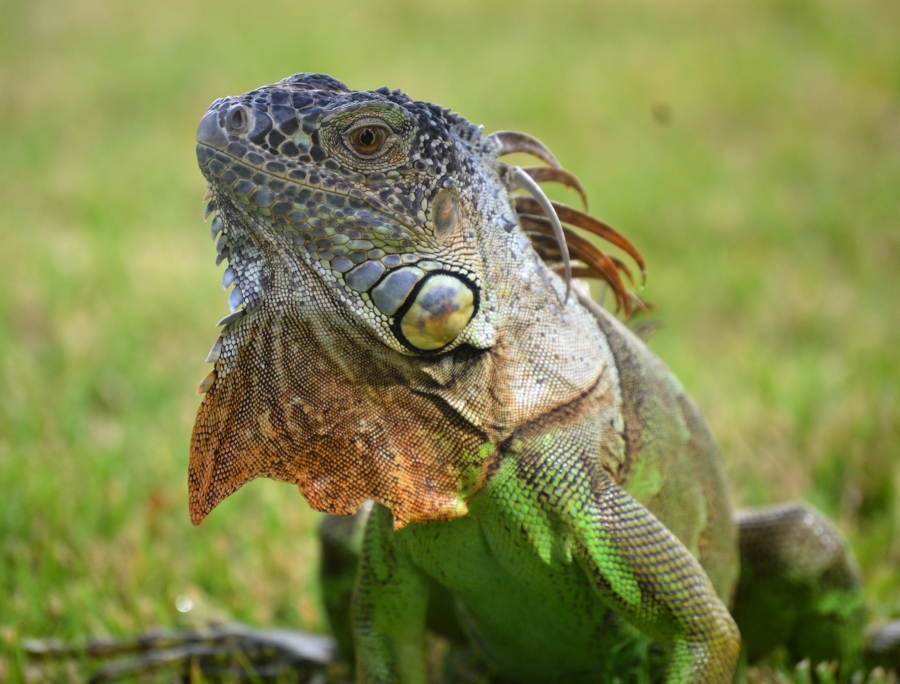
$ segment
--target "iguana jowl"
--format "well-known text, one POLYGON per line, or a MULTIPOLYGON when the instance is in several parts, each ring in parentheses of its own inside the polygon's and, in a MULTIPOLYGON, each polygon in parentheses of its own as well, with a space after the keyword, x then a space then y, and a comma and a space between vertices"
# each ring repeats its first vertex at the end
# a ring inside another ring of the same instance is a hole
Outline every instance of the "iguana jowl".
POLYGON ((806 509, 786 509, 733 521, 717 452, 699 412, 664 366, 626 328, 567 281, 571 251, 574 275, 604 278, 624 308, 632 305, 619 273, 630 274, 625 266, 558 222, 589 228, 643 262, 630 243, 595 218, 543 198, 534 181, 560 181, 582 190, 538 141, 518 133, 488 135, 447 109, 411 100, 399 91, 354 92, 328 76, 302 74, 254 91, 214 102, 199 125, 197 155, 211 192, 212 231, 225 271, 232 312, 208 359, 216 365, 199 389, 206 393, 193 432, 189 481, 191 517, 197 524, 225 497, 256 476, 295 482, 314 509, 340 515, 355 514, 367 499, 377 502, 368 518, 355 593, 353 618, 359 678, 366 682, 423 682, 426 670, 423 637, 430 598, 452 596, 461 628, 492 670, 514 681, 606 681, 631 672, 639 645, 651 640, 666 647, 665 676, 668 682, 731 682, 741 641, 729 612, 739 573, 738 527, 783 543, 752 567, 755 581, 737 600, 761 653, 767 619, 740 598, 766 585, 771 567, 835 599, 796 609, 778 639, 797 644, 792 625, 816 618, 836 655, 853 653, 859 644, 860 594, 853 563, 832 528, 806 509), (535 153, 550 165, 524 171, 498 161, 507 152, 535 153), (537 198, 511 194, 524 186, 537 198))

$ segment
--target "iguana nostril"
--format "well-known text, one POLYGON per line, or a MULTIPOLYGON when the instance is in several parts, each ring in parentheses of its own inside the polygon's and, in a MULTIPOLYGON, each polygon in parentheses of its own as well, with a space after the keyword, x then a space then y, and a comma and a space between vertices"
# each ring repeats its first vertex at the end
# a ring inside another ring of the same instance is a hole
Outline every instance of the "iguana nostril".
POLYGON ((230 109, 226 116, 226 125, 231 132, 240 132, 246 129, 248 122, 248 116, 245 107, 242 105, 237 105, 230 109))
POLYGON ((471 320, 475 310, 474 293, 468 285, 457 277, 447 274, 440 273, 433 276, 423 283, 413 303, 401 319, 400 330, 408 342, 416 348, 425 351, 432 351, 442 348, 454 340, 471 320))

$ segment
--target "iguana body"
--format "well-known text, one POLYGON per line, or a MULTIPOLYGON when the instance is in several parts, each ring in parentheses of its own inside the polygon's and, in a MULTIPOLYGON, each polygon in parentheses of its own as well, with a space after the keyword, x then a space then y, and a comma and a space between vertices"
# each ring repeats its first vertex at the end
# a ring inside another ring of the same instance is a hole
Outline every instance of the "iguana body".
MULTIPOLYGON (((256 476, 294 482, 315 509, 347 516, 374 500, 363 542, 351 618, 361 682, 425 682, 424 630, 430 603, 452 601, 462 629, 491 672, 513 681, 628 681, 643 662, 663 668, 668 682, 731 682, 741 642, 729 611, 739 574, 738 536, 715 446, 698 411, 668 370, 616 319, 558 277, 566 247, 552 240, 556 216, 538 217, 540 202, 510 195, 530 180, 498 160, 507 151, 529 151, 555 161, 535 140, 509 134, 487 137, 461 117, 393 91, 354 92, 327 76, 301 75, 213 104, 198 129, 198 160, 210 184, 219 252, 230 261, 224 284, 236 283, 222 336, 209 356, 216 368, 200 386, 206 393, 191 440, 191 514, 196 524, 223 498, 256 476), (650 642, 664 646, 658 658, 645 656, 650 642)), ((806 512, 798 518, 778 513, 744 519, 743 528, 803 543, 780 545, 753 570, 761 581, 741 591, 749 597, 757 589, 782 604, 802 585, 813 596, 790 617, 828 623, 827 634, 852 635, 839 649, 849 655, 859 646, 860 591, 852 563, 834 533, 806 512), (776 566, 777 589, 762 583, 776 566)), ((604 277, 627 307, 617 262, 569 232, 576 273, 604 277)), ((625 238, 585 215, 559 205, 549 213, 602 234, 640 259, 625 238)), ((530 171, 533 178, 578 183, 562 171, 530 171)), ((749 622, 767 619, 739 603, 749 622)), ((794 625, 785 625, 780 640, 791 642, 794 625)))

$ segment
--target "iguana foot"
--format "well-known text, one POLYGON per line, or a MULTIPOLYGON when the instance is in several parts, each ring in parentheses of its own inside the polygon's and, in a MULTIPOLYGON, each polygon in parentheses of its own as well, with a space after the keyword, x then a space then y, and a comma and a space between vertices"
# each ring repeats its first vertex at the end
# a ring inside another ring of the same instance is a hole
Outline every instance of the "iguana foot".
POLYGON ((132 640, 95 640, 81 646, 41 640, 25 640, 22 648, 28 656, 35 658, 81 658, 112 660, 91 677, 89 682, 111 682, 146 674, 165 671, 177 673, 185 681, 197 681, 200 674, 207 681, 299 682, 305 684, 325 684, 330 680, 327 670, 337 662, 334 640, 327 636, 283 630, 256 630, 238 624, 213 627, 207 630, 178 632, 164 631, 149 633, 132 640))
POLYGON ((735 521, 739 531, 741 575, 732 612, 740 628, 749 662, 754 663, 781 645, 786 647, 794 663, 808 659, 815 664, 839 659, 844 676, 860 665, 868 669, 879 667, 900 672, 900 621, 869 629, 863 641, 865 614, 863 589, 856 562, 848 545, 834 525, 807 504, 786 504, 765 509, 740 512, 735 521))

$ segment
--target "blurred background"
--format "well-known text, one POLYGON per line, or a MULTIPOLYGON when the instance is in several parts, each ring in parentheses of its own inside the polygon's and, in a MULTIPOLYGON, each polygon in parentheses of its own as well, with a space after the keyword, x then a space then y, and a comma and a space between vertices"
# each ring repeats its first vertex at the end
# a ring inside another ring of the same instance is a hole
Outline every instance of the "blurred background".
POLYGON ((186 478, 189 437, 215 322, 228 312, 200 200, 206 188, 193 156, 196 125, 210 102, 303 71, 329 73, 357 90, 389 86, 454 109, 487 129, 525 130, 541 138, 588 189, 592 211, 631 238, 648 260, 648 281, 642 296, 656 305, 651 347, 670 365, 703 410, 722 449, 738 507, 806 498, 828 514, 849 537, 862 568, 875 618, 900 617, 900 178, 900 5, 892 0, 631 0, 417 2, 412 0, 236 2, 3 0, 0 4, 0 646, 0 679, 19 677, 18 638, 130 634, 153 627, 228 618, 258 625, 324 630, 315 585, 315 515, 292 486, 257 480, 223 503, 199 529, 189 525, 186 478))

